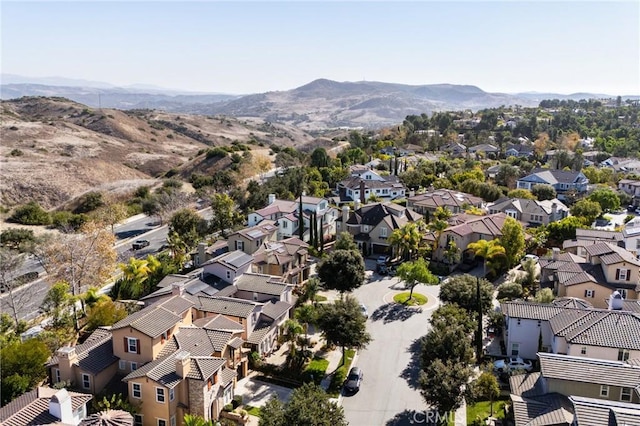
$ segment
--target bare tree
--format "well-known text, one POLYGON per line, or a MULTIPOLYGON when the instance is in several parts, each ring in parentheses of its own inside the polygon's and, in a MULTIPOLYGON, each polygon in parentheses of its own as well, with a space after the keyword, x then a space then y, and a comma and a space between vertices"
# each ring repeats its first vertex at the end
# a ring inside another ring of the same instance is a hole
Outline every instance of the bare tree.
POLYGON ((22 265, 24 262, 24 255, 16 251, 4 248, 0 248, 0 285, 6 293, 4 300, 9 309, 17 327, 20 319, 20 313, 23 307, 27 305, 32 299, 33 292, 18 288, 26 283, 27 278, 20 275, 22 265))
MULTIPOLYGON (((62 234, 54 238, 45 249, 43 257, 49 280, 52 284, 59 281, 68 282, 73 296, 77 297, 90 287, 94 286, 101 287, 115 270, 117 253, 114 247, 115 237, 101 225, 90 221, 82 227, 78 233, 62 234)), ((74 305, 74 317, 77 329, 77 313, 74 305)))

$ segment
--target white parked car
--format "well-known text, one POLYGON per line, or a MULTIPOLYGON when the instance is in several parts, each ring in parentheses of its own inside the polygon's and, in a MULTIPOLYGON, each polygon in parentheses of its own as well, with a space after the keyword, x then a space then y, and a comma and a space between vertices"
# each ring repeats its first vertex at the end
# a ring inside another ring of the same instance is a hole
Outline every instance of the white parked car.
POLYGON ((505 360, 498 360, 494 362, 494 371, 499 372, 506 372, 512 370, 520 370, 531 371, 533 367, 531 361, 525 361, 519 357, 512 357, 505 360))

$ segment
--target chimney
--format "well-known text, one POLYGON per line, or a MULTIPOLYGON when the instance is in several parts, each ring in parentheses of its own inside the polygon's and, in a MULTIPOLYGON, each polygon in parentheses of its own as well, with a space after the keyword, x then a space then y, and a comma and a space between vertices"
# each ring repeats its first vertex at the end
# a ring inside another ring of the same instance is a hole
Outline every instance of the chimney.
POLYGON ((49 402, 49 413, 53 416, 59 419, 61 423, 66 424, 75 424, 73 417, 72 400, 66 389, 61 389, 54 394, 51 398, 49 402))
POLYGON ((555 221, 557 217, 557 203, 553 202, 555 203, 552 203, 551 208, 552 220, 555 221))
POLYGON ((558 260, 558 258, 560 254, 560 249, 556 247, 552 248, 552 260, 558 260))
POLYGON ((342 211, 343 231, 346 231, 346 225, 349 218, 350 209, 348 205, 344 205, 342 208, 342 211))
POLYGON ((361 207, 361 203, 359 199, 356 199, 354 203, 354 211, 356 211, 360 209, 361 207))
POLYGON ((268 197, 268 205, 270 205, 274 203, 276 199, 276 194, 269 194, 268 197))
POLYGON ((56 354, 58 356, 59 362, 58 367, 60 371, 60 379, 63 381, 73 381, 75 375, 73 369, 78 360, 78 358, 75 347, 70 347, 65 347, 59 348, 56 354))
POLYGON ((185 378, 189 374, 190 368, 190 353, 187 351, 181 351, 175 355, 176 365, 176 372, 181 378, 185 378))
POLYGON ((608 307, 609 310, 618 310, 618 311, 623 309, 623 302, 624 300, 621 294, 616 290, 609 296, 608 307))
POLYGON ((365 191, 365 184, 364 180, 361 180, 360 183, 360 201, 363 205, 366 204, 365 191))
POLYGON ((171 293, 174 296, 182 296, 184 293, 184 283, 180 282, 172 284, 171 293))
POLYGON ((206 257, 206 253, 207 245, 205 242, 201 242, 200 244, 199 242, 197 249, 198 257, 198 261, 196 265, 195 266, 197 267, 201 265, 207 261, 206 257))

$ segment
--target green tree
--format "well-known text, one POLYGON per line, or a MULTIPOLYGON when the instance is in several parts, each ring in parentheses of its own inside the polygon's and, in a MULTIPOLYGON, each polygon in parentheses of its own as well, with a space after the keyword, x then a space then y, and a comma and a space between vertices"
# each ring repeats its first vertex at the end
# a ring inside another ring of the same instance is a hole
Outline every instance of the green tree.
POLYGON ((532 259, 526 259, 522 264, 522 268, 524 272, 524 276, 522 277, 521 282, 525 298, 532 294, 535 295, 537 292, 537 286, 539 278, 539 273, 537 267, 537 262, 532 259))
POLYGON ((479 240, 475 242, 468 244, 467 248, 473 251, 475 255, 483 258, 483 276, 486 276, 487 270, 487 262, 497 257, 506 255, 505 249, 500 243, 498 239, 492 240, 479 240))
MULTIPOLYGON (((477 278, 468 274, 451 276, 446 282, 441 285, 440 292, 440 301, 447 303, 454 303, 471 313, 476 312, 477 308, 477 297, 476 292, 477 278)), ((493 296, 493 285, 485 279, 480 279, 480 289, 481 293, 480 297, 482 302, 483 310, 485 314, 491 309, 493 296)))
POLYGON ((358 250, 357 244, 355 242, 352 235, 348 232, 344 231, 338 234, 334 246, 334 250, 358 250))
POLYGON ((520 283, 514 282, 506 282, 499 285, 497 290, 498 290, 497 296, 498 300, 511 300, 518 299, 522 298, 523 294, 523 287, 520 283))
POLYGON ((570 209, 572 216, 582 219, 584 225, 590 226, 595 220, 598 217, 602 214, 602 210, 601 206, 598 202, 587 199, 582 199, 575 203, 570 209))
POLYGON ((508 265, 510 268, 516 265, 520 260, 524 254, 525 244, 525 234, 521 223, 512 217, 507 217, 502 228, 502 235, 500 238, 500 244, 504 250, 508 265))
POLYGON ((243 219, 239 212, 233 199, 228 195, 224 193, 217 193, 212 197, 211 202, 212 213, 211 226, 214 231, 218 231, 226 238, 228 230, 232 230, 237 226, 242 223, 243 219))
POLYGON ((198 213, 191 209, 182 209, 175 213, 172 217, 169 224, 169 233, 176 232, 180 238, 190 249, 194 248, 199 241, 207 234, 207 226, 206 222, 198 213))
POLYGON ((561 246, 563 241, 568 240, 572 240, 576 238, 576 229, 584 227, 583 220, 572 215, 561 220, 549 223, 546 228, 549 244, 552 246, 561 246))
POLYGON ((467 364, 471 362, 473 358, 473 350, 470 343, 469 334, 461 324, 452 323, 443 325, 439 321, 421 340, 421 365, 427 366, 437 359, 444 360, 449 360, 458 363, 467 364))
POLYGON ((509 164, 502 164, 499 169, 497 174, 495 180, 497 184, 512 189, 516 187, 516 183, 520 175, 518 168, 513 166, 509 164))
POLYGON ((0 245, 1 247, 21 252, 30 252, 37 240, 34 234, 33 230, 24 228, 10 228, 0 232, 0 245))
POLYGON ((489 372, 483 372, 477 379, 473 384, 473 393, 479 397, 490 401, 490 417, 494 416, 493 415, 493 403, 496 398, 500 395, 500 388, 497 379, 495 375, 489 372))
POLYGON ((312 304, 304 304, 299 306, 295 309, 294 314, 295 319, 304 325, 305 341, 308 341, 308 335, 309 325, 317 323, 317 311, 316 307, 312 304))
POLYGON ((344 299, 338 300, 331 304, 325 304, 320 306, 318 314, 318 326, 322 331, 327 343, 342 347, 343 359, 347 347, 362 349, 371 341, 371 337, 366 330, 366 319, 362 313, 359 304, 355 298, 347 295, 344 299))
MULTIPOLYGON (((183 425, 186 426, 213 426, 213 424, 211 420, 206 421, 203 417, 195 415, 189 414, 185 414, 183 418, 183 425)), ((268 424, 271 425, 271 423, 268 424)))
POLYGON ((468 311, 454 303, 444 303, 433 312, 430 322, 434 329, 443 329, 452 325, 461 326, 466 334, 469 335, 476 329, 476 321, 473 316, 469 315, 468 311))
POLYGON ((52 222, 49 213, 45 210, 36 202, 32 201, 15 209, 15 210, 8 220, 25 225, 48 225, 52 222))
POLYGON ((389 243, 392 247, 396 248, 399 255, 405 260, 409 260, 415 258, 422 236, 415 222, 410 222, 399 228, 394 230, 389 237, 389 243))
POLYGON ((600 204, 602 211, 607 212, 616 211, 620 209, 620 200, 616 192, 609 188, 601 188, 597 189, 589 195, 588 199, 597 203, 600 204))
POLYGON ((38 339, 29 339, 24 342, 16 340, 4 344, 0 350, 0 362, 3 368, 0 370, 2 406, 16 397, 36 386, 40 381, 46 377, 46 371, 45 364, 50 355, 50 353, 46 345, 38 339))
POLYGON ((531 192, 539 201, 550 200, 554 199, 557 195, 555 190, 552 185, 544 184, 537 184, 532 187, 531 192))
POLYGON ((55 327, 66 327, 73 324, 73 318, 71 315, 71 310, 75 303, 75 297, 70 295, 70 287, 68 283, 61 280, 50 287, 42 303, 41 307, 43 311, 51 316, 52 320, 52 325, 55 327))
POLYGON ((416 285, 421 284, 433 285, 438 284, 438 278, 432 274, 428 268, 428 262, 421 258, 412 262, 405 262, 398 267, 397 274, 398 278, 405 283, 405 288, 411 289, 410 290, 409 300, 412 298, 413 291, 416 285))
POLYGON ((365 279, 365 268, 363 256, 358 251, 352 250, 334 250, 328 257, 319 264, 318 271, 318 276, 324 287, 328 289, 338 290, 341 294, 352 291, 362 285, 365 279))
POLYGON ((294 359, 297 351, 297 343, 299 335, 305 330, 298 321, 294 319, 287 319, 283 325, 281 330, 284 341, 288 343, 289 347, 289 352, 288 357, 291 362, 294 359))
POLYGON ((544 288, 537 292, 537 293, 535 297, 535 302, 538 303, 550 303, 554 300, 554 296, 552 290, 549 288, 544 288))
POLYGON ((314 149, 310 156, 310 166, 319 168, 323 167, 328 167, 330 164, 330 159, 324 147, 319 147, 314 149))
POLYGON ((510 190, 507 194, 507 197, 511 198, 530 199, 532 200, 536 198, 531 191, 530 191, 526 189, 512 189, 514 190, 510 190))
POLYGON ((108 297, 107 298, 99 301, 88 309, 87 318, 87 331, 90 332, 101 326, 107 326, 112 325, 124 318, 128 315, 126 310, 123 306, 119 306, 108 297))
POLYGON ((319 426, 347 426, 343 409, 330 399, 329 395, 320 387, 312 383, 306 383, 293 391, 289 400, 286 404, 282 404, 275 396, 270 399, 265 406, 261 409, 259 426, 283 426, 296 425, 319 426))
POLYGON ((78 206, 74 209, 73 213, 79 214, 82 213, 88 213, 93 211, 105 205, 103 194, 99 192, 92 191, 85 194, 80 198, 78 206))
POLYGON ((462 388, 468 383, 471 373, 471 369, 465 364, 456 362, 449 360, 436 359, 420 371, 420 383, 421 393, 427 405, 435 408, 437 412, 444 413, 452 412, 460 406, 464 399, 465 393, 462 388))

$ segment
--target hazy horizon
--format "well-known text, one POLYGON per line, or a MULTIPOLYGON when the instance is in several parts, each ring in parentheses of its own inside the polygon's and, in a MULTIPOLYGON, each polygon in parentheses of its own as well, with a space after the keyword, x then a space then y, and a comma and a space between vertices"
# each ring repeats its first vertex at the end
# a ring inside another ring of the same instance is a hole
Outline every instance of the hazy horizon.
POLYGON ((490 93, 587 93, 634 96, 640 94, 640 3, 635 1, 495 2, 472 1, 432 2, 428 1, 344 2, 220 2, 216 1, 172 2, 2 2, 2 73, 33 77, 57 77, 109 83, 118 87, 146 85, 186 92, 244 94, 290 90, 320 78, 343 82, 371 81, 415 85, 440 84, 470 84, 490 93))

